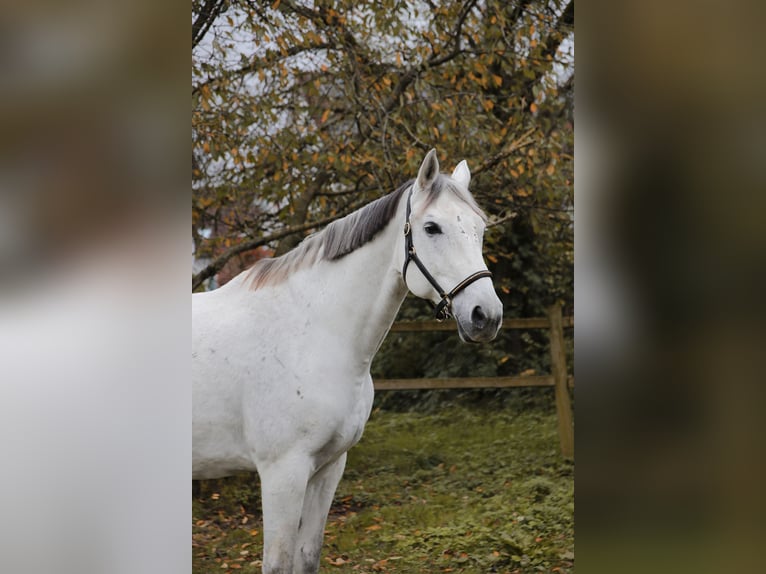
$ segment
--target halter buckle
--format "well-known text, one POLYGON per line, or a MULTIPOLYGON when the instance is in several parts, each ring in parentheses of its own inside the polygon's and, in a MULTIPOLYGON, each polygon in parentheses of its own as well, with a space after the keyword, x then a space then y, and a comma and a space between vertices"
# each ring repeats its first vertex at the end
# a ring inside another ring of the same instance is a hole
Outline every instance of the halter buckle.
POLYGON ((404 235, 407 236, 411 231, 411 225, 409 221, 406 221, 404 225, 404 235))
POLYGON ((436 310, 434 317, 437 322, 442 322, 447 319, 451 317, 451 305, 452 303, 450 295, 442 295, 442 300, 435 306, 436 310))

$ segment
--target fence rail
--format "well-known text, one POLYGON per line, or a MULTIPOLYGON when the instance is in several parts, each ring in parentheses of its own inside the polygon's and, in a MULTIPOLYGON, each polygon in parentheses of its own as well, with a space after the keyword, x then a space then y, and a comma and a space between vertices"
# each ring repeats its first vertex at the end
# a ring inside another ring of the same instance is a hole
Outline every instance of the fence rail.
MULTIPOLYGON (((375 390, 417 390, 450 389, 495 388, 532 387, 550 387, 555 386, 555 378, 551 375, 535 375, 533 376, 508 376, 486 377, 423 378, 375 379, 374 384, 375 390)), ((567 376, 567 387, 574 388, 574 380, 573 376, 567 376)))
MULTIPOLYGON (((509 318, 503 320, 503 329, 545 329, 549 331, 552 374, 548 375, 481 377, 429 378, 374 379, 374 388, 379 391, 392 390, 422 390, 531 387, 554 387, 558 424, 558 430, 562 455, 568 458, 574 458, 574 431, 570 395, 570 389, 574 387, 574 377, 568 375, 563 328, 574 326, 574 317, 563 317, 560 304, 549 307, 547 317, 527 318, 509 318)), ((394 323, 390 332, 417 332, 454 331, 455 327, 451 322, 425 321, 406 321, 394 323)))

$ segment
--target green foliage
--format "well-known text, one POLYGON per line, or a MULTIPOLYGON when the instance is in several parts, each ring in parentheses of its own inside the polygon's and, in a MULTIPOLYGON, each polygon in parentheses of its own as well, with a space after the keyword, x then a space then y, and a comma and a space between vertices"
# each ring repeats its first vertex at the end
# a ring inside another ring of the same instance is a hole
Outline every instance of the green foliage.
MULTIPOLYGON (((374 412, 360 443, 350 451, 346 472, 337 492, 326 530, 322 572, 355 572, 428 573, 448 571, 481 574, 492 572, 573 572, 573 466, 559 457, 554 408, 531 405, 517 397, 502 408, 451 407, 434 414, 374 412)), ((262 540, 259 512, 243 512, 233 503, 243 485, 255 494, 253 478, 204 482, 194 510, 194 572, 223 572, 222 564, 240 566, 243 573, 256 572, 262 540)))

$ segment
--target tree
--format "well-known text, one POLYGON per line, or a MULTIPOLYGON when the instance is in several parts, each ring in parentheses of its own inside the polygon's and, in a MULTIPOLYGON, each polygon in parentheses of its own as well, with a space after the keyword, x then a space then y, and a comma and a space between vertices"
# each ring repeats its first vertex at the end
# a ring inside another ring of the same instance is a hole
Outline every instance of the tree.
POLYGON ((197 0, 193 5, 192 129, 193 231, 197 256, 210 258, 210 263, 192 278, 195 290, 235 255, 266 244, 280 254, 298 243, 305 234, 391 191, 415 174, 424 154, 434 146, 446 170, 466 158, 473 174, 472 191, 493 222, 487 233, 485 251, 509 315, 538 315, 553 300, 573 301, 573 58, 574 1, 470 0, 443 5, 430 1, 314 1, 197 0))

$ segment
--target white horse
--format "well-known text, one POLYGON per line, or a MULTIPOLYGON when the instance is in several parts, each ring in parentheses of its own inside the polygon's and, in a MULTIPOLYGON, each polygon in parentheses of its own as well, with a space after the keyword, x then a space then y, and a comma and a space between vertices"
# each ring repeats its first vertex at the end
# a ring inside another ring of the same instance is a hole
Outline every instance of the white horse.
POLYGON ((470 172, 463 160, 450 176, 440 174, 435 149, 426 155, 416 179, 305 239, 298 247, 280 258, 262 260, 217 290, 192 296, 193 337, 192 350, 193 390, 193 478, 218 478, 242 471, 257 471, 261 480, 264 541, 263 570, 265 574, 318 573, 324 528, 333 496, 344 469, 347 451, 360 439, 374 399, 370 365, 408 291, 435 304, 438 318, 454 315, 461 340, 472 342, 492 341, 500 327, 503 307, 495 292, 481 252, 486 219, 469 192, 470 172))

